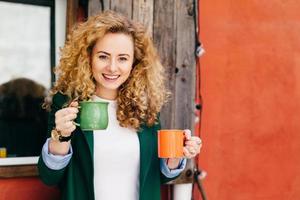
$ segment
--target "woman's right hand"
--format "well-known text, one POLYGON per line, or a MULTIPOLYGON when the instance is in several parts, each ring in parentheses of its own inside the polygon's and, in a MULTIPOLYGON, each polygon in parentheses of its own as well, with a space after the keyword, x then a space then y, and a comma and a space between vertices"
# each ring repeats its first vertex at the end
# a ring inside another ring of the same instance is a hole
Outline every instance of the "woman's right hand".
POLYGON ((77 116, 77 114, 79 111, 77 107, 78 107, 78 103, 77 101, 73 101, 68 107, 58 110, 55 114, 55 118, 56 130, 60 131, 62 136, 66 136, 65 137, 72 135, 71 134, 76 128, 75 124, 73 122, 74 118, 75 120, 77 116))
MULTIPOLYGON (((73 121, 77 116, 78 111, 79 113, 78 106, 78 102, 74 101, 68 107, 58 110, 55 114, 55 126, 56 130, 60 132, 62 136, 66 137, 70 136, 72 132, 77 128, 73 122, 73 121)), ((69 153, 70 147, 70 141, 66 142, 62 142, 51 139, 49 143, 49 151, 51 154, 58 155, 63 155, 63 156, 69 153)))

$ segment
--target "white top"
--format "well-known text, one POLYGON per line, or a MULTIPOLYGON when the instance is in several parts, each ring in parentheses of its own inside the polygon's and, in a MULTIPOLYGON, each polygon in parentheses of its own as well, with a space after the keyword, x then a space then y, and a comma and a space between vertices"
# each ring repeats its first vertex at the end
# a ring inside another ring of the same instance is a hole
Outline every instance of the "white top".
POLYGON ((98 130, 94 131, 94 183, 95 199, 97 200, 101 199, 118 200, 139 200, 139 176, 140 150, 138 136, 136 130, 125 128, 120 126, 116 116, 116 112, 117 106, 116 101, 107 100, 94 96, 92 100, 99 101, 104 101, 109 102, 108 109, 109 121, 107 130, 98 130))

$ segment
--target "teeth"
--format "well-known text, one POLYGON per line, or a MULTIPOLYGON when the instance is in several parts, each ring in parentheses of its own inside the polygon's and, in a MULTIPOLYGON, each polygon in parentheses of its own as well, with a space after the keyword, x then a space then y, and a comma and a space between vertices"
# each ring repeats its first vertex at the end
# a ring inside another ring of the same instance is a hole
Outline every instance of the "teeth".
POLYGON ((118 75, 109 75, 103 74, 104 77, 110 79, 116 79, 120 76, 118 75))

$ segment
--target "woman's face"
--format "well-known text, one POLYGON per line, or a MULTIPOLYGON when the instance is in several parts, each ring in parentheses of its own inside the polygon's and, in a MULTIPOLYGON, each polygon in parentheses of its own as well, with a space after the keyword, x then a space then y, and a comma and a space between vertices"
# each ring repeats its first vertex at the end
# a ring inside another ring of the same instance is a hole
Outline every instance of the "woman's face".
POLYGON ((127 80, 130 74, 132 68, 134 57, 134 44, 131 36, 121 33, 107 33, 105 36, 97 41, 92 51, 91 58, 91 64, 93 76, 96 82, 96 95, 104 98, 111 99, 115 99, 117 96, 117 91, 120 86, 127 80))

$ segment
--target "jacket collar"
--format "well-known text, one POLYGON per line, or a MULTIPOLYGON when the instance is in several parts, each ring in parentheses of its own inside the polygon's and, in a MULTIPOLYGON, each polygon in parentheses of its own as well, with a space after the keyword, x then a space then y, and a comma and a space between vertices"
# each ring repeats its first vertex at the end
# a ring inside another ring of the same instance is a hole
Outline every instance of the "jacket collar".
POLYGON ((146 176, 149 170, 151 165, 151 161, 153 156, 153 148, 155 148, 155 146, 152 134, 151 128, 144 126, 143 126, 141 131, 138 132, 138 136, 140 144, 140 190, 142 189, 146 178, 146 176))

